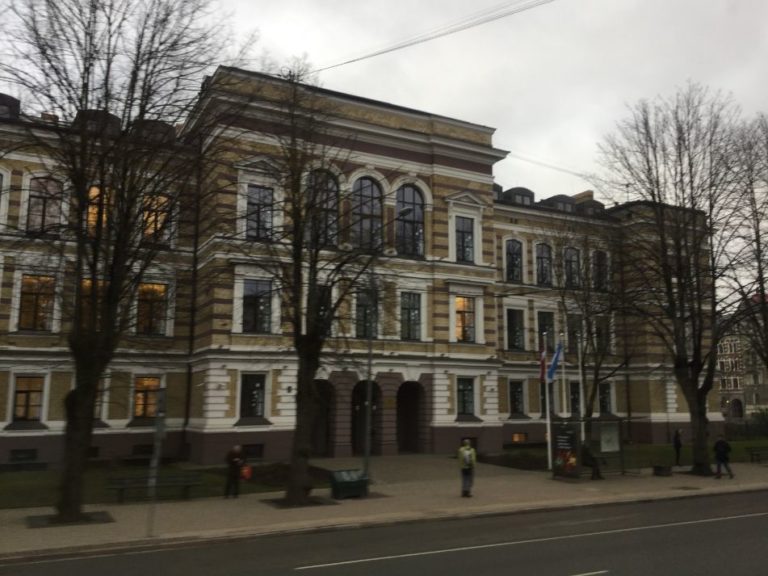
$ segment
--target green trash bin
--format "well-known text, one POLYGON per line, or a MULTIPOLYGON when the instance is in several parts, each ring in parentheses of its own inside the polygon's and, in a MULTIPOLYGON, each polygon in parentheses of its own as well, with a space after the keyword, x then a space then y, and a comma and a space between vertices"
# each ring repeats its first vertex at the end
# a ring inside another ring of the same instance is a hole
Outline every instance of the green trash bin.
POLYGON ((331 477, 331 490, 333 499, 339 499, 355 497, 364 497, 368 495, 368 486, 369 480, 362 470, 341 470, 333 471, 331 477))

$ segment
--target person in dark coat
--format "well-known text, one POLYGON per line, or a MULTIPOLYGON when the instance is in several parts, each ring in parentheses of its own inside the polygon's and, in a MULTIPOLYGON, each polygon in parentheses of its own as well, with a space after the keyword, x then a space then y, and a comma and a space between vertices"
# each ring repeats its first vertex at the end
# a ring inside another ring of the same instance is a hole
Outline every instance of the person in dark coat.
POLYGON ((729 444, 722 435, 719 435, 717 440, 714 445, 714 449, 716 464, 716 472, 715 479, 721 479, 721 470, 723 466, 728 473, 730 478, 734 478, 734 476, 729 465, 729 456, 731 449, 729 444))
POLYGON ((675 453, 675 465, 680 467, 680 460, 682 444, 682 429, 676 429, 673 438, 673 446, 675 453))
POLYGON ((594 456, 589 445, 585 443, 582 446, 582 465, 590 467, 592 471, 591 476, 591 480, 603 480, 604 478, 601 473, 599 458, 594 456))
POLYGON ((227 466, 225 490, 225 498, 233 497, 237 498, 239 494, 239 484, 242 466, 244 462, 242 453, 242 449, 240 445, 235 445, 228 452, 225 459, 227 466))

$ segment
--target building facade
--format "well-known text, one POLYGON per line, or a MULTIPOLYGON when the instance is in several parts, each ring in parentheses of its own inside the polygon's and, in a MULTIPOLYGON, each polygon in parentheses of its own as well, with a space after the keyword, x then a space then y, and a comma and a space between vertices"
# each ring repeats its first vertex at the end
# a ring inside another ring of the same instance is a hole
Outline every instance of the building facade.
MULTIPOLYGON (((580 381, 578 359, 589 346, 581 340, 582 324, 594 321, 592 351, 600 350, 600 379, 595 381, 593 417, 624 418, 634 441, 666 441, 668 430, 689 421, 685 403, 657 346, 611 307, 595 315, 573 303, 590 289, 600 298, 617 287, 615 234, 625 224, 588 193, 539 199, 525 187, 501 191, 494 183, 493 166, 507 154, 493 146, 491 128, 318 88, 304 87, 323 106, 323 156, 305 178, 321 178, 339 194, 332 208, 340 222, 361 222, 358 240, 372 230, 381 231, 384 246, 367 279, 372 291, 352 290, 341 306, 316 380, 317 404, 313 450, 318 457, 360 454, 365 443, 365 399, 369 369, 373 382, 372 453, 451 453, 463 437, 472 437, 481 452, 494 452, 513 442, 542 442, 545 437, 541 350, 548 362, 559 341, 566 351, 552 388, 552 409, 557 418, 579 418, 590 395, 580 381)), ((92 456, 103 460, 147 453, 151 448, 159 403, 165 399, 166 452, 201 463, 220 463, 228 447, 241 443, 249 456, 280 460, 289 454, 295 417, 297 362, 278 279, 264 270, 265 241, 286 219, 284 180, 277 178, 286 81, 265 75, 222 67, 208 83, 219 88, 201 99, 196 118, 216 118, 224 101, 238 110, 209 133, 218 158, 194 200, 178 210, 198 206, 199 227, 179 226, 146 275, 131 305, 135 316, 105 376, 97 407, 92 456)), ((67 348, 69 280, 37 232, 51 219, 65 218, 66 203, 49 203, 42 192, 67 186, 39 156, 9 150, 0 161, 0 463, 28 460, 55 463, 60 459, 64 414, 63 399, 74 384, 74 370, 67 348)), ((0 127, 8 144, 25 119, 11 98, 0 127)))

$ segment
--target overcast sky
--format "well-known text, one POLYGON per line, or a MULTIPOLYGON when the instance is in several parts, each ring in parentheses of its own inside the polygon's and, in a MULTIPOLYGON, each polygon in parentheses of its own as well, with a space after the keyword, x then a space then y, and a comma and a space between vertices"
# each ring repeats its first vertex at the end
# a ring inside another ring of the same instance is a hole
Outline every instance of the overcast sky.
MULTIPOLYGON (((555 0, 546 4, 430 42, 319 73, 319 82, 324 87, 496 128, 493 144, 512 153, 495 167, 495 179, 502 187, 525 186, 535 191, 537 200, 560 193, 571 194, 593 187, 585 179, 517 158, 522 157, 579 173, 596 171, 597 143, 626 113, 626 106, 640 99, 672 94, 690 80, 730 94, 747 115, 768 111, 768 0, 555 0)), ((259 51, 267 51, 279 64, 304 53, 313 66, 321 67, 338 63, 454 23, 489 8, 516 3, 493 0, 222 0, 225 7, 234 13, 236 25, 259 30, 259 51)))

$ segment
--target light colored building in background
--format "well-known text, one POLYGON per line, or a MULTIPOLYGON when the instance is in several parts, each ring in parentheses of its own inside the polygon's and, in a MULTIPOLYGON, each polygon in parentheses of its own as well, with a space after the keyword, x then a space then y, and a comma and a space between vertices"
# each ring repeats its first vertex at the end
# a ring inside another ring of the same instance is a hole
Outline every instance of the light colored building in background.
MULTIPOLYGON (((504 191, 494 186, 493 165, 507 154, 492 145, 493 128, 313 87, 314 95, 332 105, 323 122, 331 132, 352 135, 332 142, 337 162, 324 167, 345 197, 359 192, 380 205, 385 247, 374 271, 380 298, 375 333, 369 338, 363 316, 371 311, 361 292, 352 296, 336 326, 318 377, 320 415, 315 425, 315 454, 343 457, 362 452, 365 431, 363 418, 368 349, 371 344, 374 389, 373 454, 413 452, 452 453, 462 437, 473 437, 480 451, 493 452, 512 442, 542 442, 545 434, 540 377, 541 342, 546 331, 550 349, 571 333, 562 288, 587 261, 603 263, 606 283, 616 284, 612 238, 618 231, 620 206, 608 211, 588 193, 537 200, 532 191, 517 187, 504 191), (588 255, 563 240, 564 229, 590 230, 596 240, 588 255)), ((188 229, 179 227, 136 298, 136 323, 126 336, 104 380, 92 450, 95 459, 145 455, 151 446, 159 389, 168 397, 166 454, 187 456, 194 462, 219 464, 231 444, 242 444, 248 456, 279 460, 289 454, 295 411, 296 363, 276 282, 258 267, 260 233, 283 217, 269 205, 281 192, 266 167, 277 145, 268 127, 279 118, 269 96, 285 87, 282 79, 225 67, 216 73, 236 79, 238 89, 221 96, 240 105, 238 118, 219 134, 229 138, 229 162, 218 168, 203 199, 212 216, 195 243, 188 229), (246 218, 255 205, 271 217, 246 218)), ((64 421, 62 399, 73 384, 73 371, 66 345, 67 278, 46 251, 45 243, 27 236, 30 226, 40 226, 40 213, 65 218, 51 207, 41 209, 38 188, 63 185, 37 157, 9 152, 0 161, 0 464, 27 459, 53 463, 58 462, 64 421)), ((633 335, 631 361, 600 386, 594 416, 629 418, 635 441, 667 441, 668 428, 688 421, 685 403, 657 346, 633 335)), ((555 383, 552 404, 559 418, 577 416, 580 397, 575 348, 570 345, 555 383)), ((617 367, 627 355, 626 334, 640 330, 614 313, 603 324, 612 351, 605 365, 617 367)), ((24 116, 10 111, 0 122, 3 141, 10 142, 24 116)))

